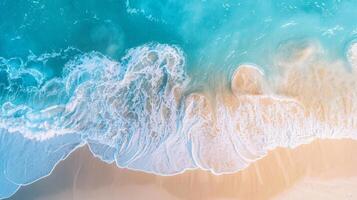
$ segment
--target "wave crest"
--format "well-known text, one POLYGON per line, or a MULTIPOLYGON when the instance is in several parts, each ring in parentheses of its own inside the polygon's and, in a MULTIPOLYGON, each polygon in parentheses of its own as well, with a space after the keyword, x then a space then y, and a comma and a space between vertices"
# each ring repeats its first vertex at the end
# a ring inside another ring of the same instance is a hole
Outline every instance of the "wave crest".
POLYGON ((39 71, 22 69, 10 73, 8 61, 6 70, 1 69, 0 73, 6 73, 0 81, 0 89, 16 83, 16 77, 22 77, 29 86, 22 86, 30 98, 19 102, 11 102, 18 97, 15 92, 4 98, 0 118, 0 157, 2 161, 0 165, 0 183, 6 187, 0 187, 0 197, 10 196, 20 185, 29 183, 48 174, 58 162, 79 146, 88 144, 93 154, 108 163, 116 162, 117 166, 165 175, 172 175, 188 169, 199 168, 209 170, 217 174, 230 173, 243 169, 276 147, 294 147, 311 141, 316 138, 356 138, 355 101, 357 95, 355 78, 356 73, 348 71, 343 62, 322 60, 321 48, 314 43, 303 45, 290 43, 281 46, 282 54, 277 55, 275 66, 279 69, 276 74, 267 75, 257 66, 248 64, 240 65, 232 76, 229 88, 213 91, 216 95, 211 96, 208 91, 189 92, 190 79, 185 70, 185 55, 178 47, 161 44, 148 44, 129 50, 119 63, 95 52, 81 55, 66 64, 62 76, 45 80, 39 71), (36 107, 33 102, 33 96, 40 102, 48 102, 36 107), (31 79, 22 74, 31 74, 31 79), (35 167, 40 161, 43 165, 35 167), (17 166, 13 170, 10 166, 17 166))

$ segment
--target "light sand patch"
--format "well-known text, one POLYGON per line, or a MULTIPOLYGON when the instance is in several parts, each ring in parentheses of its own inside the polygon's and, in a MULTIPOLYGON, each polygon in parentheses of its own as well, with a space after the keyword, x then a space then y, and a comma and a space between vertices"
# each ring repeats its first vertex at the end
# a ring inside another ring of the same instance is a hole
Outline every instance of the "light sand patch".
MULTIPOLYGON (((239 172, 232 174, 217 176, 207 172, 199 170, 189 171, 179 175, 165 177, 122 169, 118 169, 115 165, 108 165, 96 159, 85 149, 78 150, 68 159, 58 165, 53 174, 46 178, 29 186, 23 188, 11 199, 45 199, 50 200, 65 199, 82 200, 90 198, 95 199, 117 200, 124 199, 138 199, 144 195, 146 199, 169 200, 173 199, 194 200, 234 199, 243 200, 265 200, 294 191, 296 187, 300 190, 311 191, 311 186, 317 192, 325 192, 326 187, 319 187, 323 184, 329 184, 337 179, 341 187, 329 187, 330 193, 341 194, 344 182, 346 191, 357 183, 356 179, 350 178, 357 175, 357 142, 352 140, 319 140, 309 144, 300 146, 295 149, 278 148, 272 151, 265 157, 239 172), (317 185, 313 182, 302 184, 306 180, 319 180, 317 185)), ((306 192, 304 199, 315 199, 314 193, 306 192)))

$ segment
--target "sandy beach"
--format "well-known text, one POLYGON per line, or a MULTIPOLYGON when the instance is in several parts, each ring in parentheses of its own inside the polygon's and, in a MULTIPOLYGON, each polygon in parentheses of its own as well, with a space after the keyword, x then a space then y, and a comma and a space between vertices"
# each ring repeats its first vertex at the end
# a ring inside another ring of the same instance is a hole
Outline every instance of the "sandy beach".
POLYGON ((103 199, 107 200, 130 199, 150 199, 154 200, 161 199, 169 200, 184 199, 212 199, 216 200, 241 199, 245 200, 278 199, 352 199, 357 198, 357 193, 355 189, 357 185, 357 141, 349 140, 319 140, 309 144, 300 146, 294 149, 286 149, 280 148, 270 152, 267 156, 251 165, 243 171, 233 174, 217 176, 205 171, 198 170, 188 171, 179 175, 165 177, 118 168, 114 165, 105 164, 92 156, 86 147, 76 151, 67 159, 58 165, 51 175, 31 185, 21 188, 11 199, 44 199, 49 200, 72 199, 76 200, 89 199, 103 199))

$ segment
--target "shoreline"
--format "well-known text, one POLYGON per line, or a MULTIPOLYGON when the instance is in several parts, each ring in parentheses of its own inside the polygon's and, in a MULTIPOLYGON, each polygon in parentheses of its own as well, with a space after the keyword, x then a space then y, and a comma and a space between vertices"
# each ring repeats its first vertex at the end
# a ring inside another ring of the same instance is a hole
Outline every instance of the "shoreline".
POLYGON ((22 187, 10 200, 15 200, 24 197, 28 199, 61 199, 65 198, 82 199, 96 199, 100 197, 104 199, 117 199, 124 195, 131 199, 139 199, 144 195, 148 199, 196 199, 233 199, 269 199, 287 192, 306 178, 311 178, 326 181, 357 176, 357 158, 352 157, 357 154, 357 141, 351 140, 317 140, 309 144, 302 145, 294 149, 284 148, 279 148, 269 152, 267 156, 257 161, 244 170, 233 174, 215 175, 209 172, 200 170, 189 170, 184 173, 172 176, 162 176, 124 169, 117 168, 114 164, 107 164, 90 155, 88 148, 80 148, 57 166, 51 175, 31 185, 22 187))

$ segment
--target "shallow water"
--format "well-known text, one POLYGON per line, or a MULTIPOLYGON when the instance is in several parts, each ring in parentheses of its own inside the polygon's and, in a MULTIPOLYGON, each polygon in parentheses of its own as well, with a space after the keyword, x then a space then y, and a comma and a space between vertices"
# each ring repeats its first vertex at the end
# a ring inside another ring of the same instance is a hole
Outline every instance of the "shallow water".
POLYGON ((0 172, 0 198, 10 197, 22 185, 29 184, 49 174, 58 162, 64 159, 78 147, 88 145, 93 155, 108 163, 114 163, 118 166, 163 175, 171 175, 198 168, 210 171, 215 174, 233 173, 244 169, 277 147, 295 147, 318 138, 356 138, 357 58, 357 26, 353 20, 357 15, 355 2, 338 0, 324 1, 297 0, 291 1, 138 1, 129 0, 81 1, 33 1, 17 0, 0 2, 0 172))

